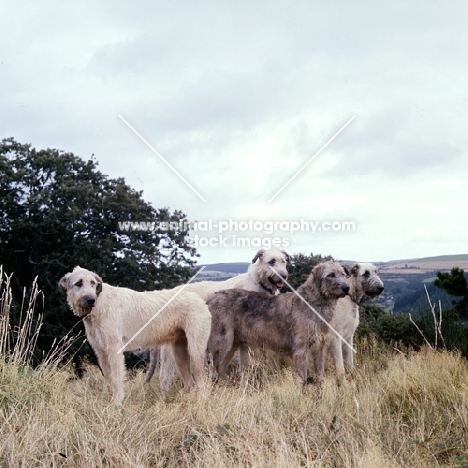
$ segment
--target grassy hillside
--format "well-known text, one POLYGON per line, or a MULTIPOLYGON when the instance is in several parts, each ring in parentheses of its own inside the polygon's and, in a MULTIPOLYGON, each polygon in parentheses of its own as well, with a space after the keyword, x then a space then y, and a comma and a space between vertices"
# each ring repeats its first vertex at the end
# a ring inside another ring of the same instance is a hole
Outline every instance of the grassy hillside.
MULTIPOLYGON (((49 356, 43 365, 33 368, 30 363, 41 320, 33 312, 40 295, 35 284, 24 302, 23 322, 12 329, 9 322, 10 302, 8 283, 0 281, 0 467, 112 467, 121 468, 166 467, 327 467, 468 467, 468 362, 460 354, 423 348, 419 353, 385 346, 372 339, 363 339, 357 343, 356 367, 342 386, 337 387, 331 365, 321 391, 311 384, 302 392, 298 378, 291 369, 270 361, 255 362, 250 366, 248 386, 240 386, 235 374, 228 383, 213 384, 207 380, 205 388, 198 392, 186 392, 177 381, 167 393, 160 391, 157 377, 149 384, 145 384, 143 371, 129 372, 126 384, 126 397, 121 407, 115 407, 107 393, 102 375, 97 367, 89 365, 81 379, 76 378, 70 365, 60 365, 60 350, 49 356)), ((65 339, 63 351, 70 345, 65 339)))
POLYGON ((126 382, 127 397, 122 408, 114 407, 104 389, 103 379, 97 367, 90 367, 82 380, 75 379, 69 370, 50 367, 34 370, 0 360, 0 428, 0 465, 11 467, 211 467, 314 467, 407 467, 468 466, 468 368, 466 360, 455 354, 425 350, 417 354, 407 354, 383 349, 373 342, 360 344, 356 374, 339 388, 331 376, 325 381, 320 397, 312 385, 302 394, 297 380, 289 369, 263 364, 250 374, 250 387, 242 388, 236 383, 211 386, 198 393, 187 393, 175 385, 166 396, 160 392, 156 378, 149 386, 140 372, 126 382))

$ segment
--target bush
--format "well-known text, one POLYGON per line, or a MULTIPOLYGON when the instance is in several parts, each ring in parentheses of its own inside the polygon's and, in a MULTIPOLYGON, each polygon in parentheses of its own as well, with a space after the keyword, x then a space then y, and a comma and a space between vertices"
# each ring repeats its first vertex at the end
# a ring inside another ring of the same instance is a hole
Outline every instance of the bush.
POLYGON ((419 310, 417 317, 413 318, 414 323, 411 322, 410 315, 404 314, 392 314, 385 312, 381 306, 365 304, 360 310, 360 324, 356 333, 356 338, 375 336, 378 340, 391 345, 397 344, 417 350, 427 341, 432 347, 443 348, 450 350, 459 350, 464 357, 468 359, 468 322, 460 320, 457 311, 450 310, 442 312, 442 318, 441 331, 443 339, 436 340, 436 330, 434 322, 434 317, 430 309, 419 310))

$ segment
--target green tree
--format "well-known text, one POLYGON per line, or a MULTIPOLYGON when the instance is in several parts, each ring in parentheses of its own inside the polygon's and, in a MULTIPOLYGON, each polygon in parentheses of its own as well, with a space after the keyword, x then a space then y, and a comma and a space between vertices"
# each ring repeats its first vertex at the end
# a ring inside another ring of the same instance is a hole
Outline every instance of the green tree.
POLYGON ((463 269, 455 267, 448 273, 446 272, 437 272, 437 279, 434 280, 433 284, 438 287, 446 291, 449 295, 454 296, 461 297, 460 301, 453 300, 452 303, 454 312, 459 315, 460 318, 468 318, 468 290, 467 279, 463 269))
POLYGON ((194 273, 190 267, 195 264, 196 250, 190 245, 186 214, 176 210, 171 212, 168 208, 157 209, 143 200, 141 193, 128 186, 123 178, 111 179, 97 170, 97 163, 93 159, 86 161, 72 154, 55 149, 37 150, 27 144, 23 145, 10 138, 0 143, 0 261, 6 273, 13 273, 13 294, 19 301, 25 288, 30 287, 35 276, 45 296, 43 335, 62 336, 76 323, 62 298, 58 297, 57 284, 61 276, 77 265, 96 271, 109 284, 140 290, 170 288, 185 281, 194 273), (122 230, 118 223, 140 220, 155 221, 156 230, 122 230), (162 223, 177 223, 178 229, 161 229, 162 223))

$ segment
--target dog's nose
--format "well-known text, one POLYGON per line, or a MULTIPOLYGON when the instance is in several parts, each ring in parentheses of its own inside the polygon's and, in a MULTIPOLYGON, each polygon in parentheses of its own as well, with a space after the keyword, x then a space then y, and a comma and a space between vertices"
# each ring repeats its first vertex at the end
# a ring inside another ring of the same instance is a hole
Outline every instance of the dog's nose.
POLYGON ((90 307, 94 306, 95 302, 95 298, 91 297, 87 297, 89 298, 86 298, 86 302, 87 306, 91 306, 90 307))
POLYGON ((382 293, 384 290, 384 286, 378 286, 377 289, 379 293, 382 293))
POLYGON ((344 285, 340 288, 342 288, 343 292, 348 293, 350 289, 351 288, 347 285, 344 285))

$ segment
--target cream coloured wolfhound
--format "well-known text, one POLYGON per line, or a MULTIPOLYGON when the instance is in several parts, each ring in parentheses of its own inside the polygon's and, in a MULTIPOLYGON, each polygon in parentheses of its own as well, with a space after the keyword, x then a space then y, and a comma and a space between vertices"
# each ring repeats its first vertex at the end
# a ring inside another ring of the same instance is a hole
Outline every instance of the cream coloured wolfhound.
POLYGON ((182 291, 177 295, 173 290, 138 292, 125 288, 112 286, 103 282, 97 274, 78 266, 59 281, 59 289, 61 293, 66 294, 68 303, 75 315, 83 318, 87 338, 97 357, 109 390, 117 404, 121 404, 124 397, 124 383, 125 373, 123 348, 126 352, 152 348, 156 345, 166 344, 171 345, 178 369, 186 386, 198 388, 203 385, 205 352, 210 331, 211 316, 205 302, 196 294, 182 291))
POLYGON ((294 292, 289 292, 275 296, 237 289, 220 291, 214 294, 207 300, 212 316, 212 327, 208 348, 213 355, 214 379, 223 377, 227 366, 237 348, 243 344, 255 348, 262 346, 280 354, 292 357, 294 370, 300 375, 304 387, 307 382, 309 348, 313 349, 316 377, 318 384, 323 380, 326 347, 333 332, 329 325, 336 327, 335 312, 337 300, 345 296, 349 290, 347 281, 348 273, 340 263, 329 261, 315 266, 306 281, 294 292))
MULTIPOLYGON (((280 289, 284 286, 283 280, 288 278, 287 264, 290 262, 290 256, 283 250, 272 248, 268 250, 261 249, 257 252, 250 265, 247 272, 236 276, 225 281, 204 281, 187 284, 185 290, 198 294, 202 299, 206 300, 214 293, 221 290, 236 288, 252 291, 262 292, 273 295, 278 294, 280 289), (271 270, 272 266, 276 273, 271 270)), ((162 346, 161 351, 160 386, 166 390, 170 387, 174 371, 174 360, 170 347, 162 346)), ((241 367, 248 359, 248 348, 242 346, 240 349, 240 355, 241 367)), ((156 364, 156 360, 152 359, 147 374, 147 382, 151 379, 155 369, 156 364)), ((179 286, 176 290, 184 286, 179 286)))
POLYGON ((331 355, 335 365, 337 376, 340 381, 344 378, 345 366, 350 368, 353 367, 353 337, 359 323, 359 303, 363 296, 366 295, 373 298, 378 296, 384 291, 384 286, 377 268, 371 263, 356 263, 350 266, 350 277, 348 281, 350 288, 349 295, 339 300, 337 303, 335 314, 336 318, 336 329, 343 339, 335 335, 329 345, 328 350, 331 355))
MULTIPOLYGON (((284 286, 283 280, 288 278, 287 265, 290 261, 290 257, 284 250, 280 250, 276 248, 272 248, 266 251, 262 249, 257 252, 248 268, 247 272, 236 276, 224 281, 204 281, 191 283, 186 286, 186 290, 196 293, 206 301, 210 295, 220 290, 238 288, 252 291, 265 292, 274 295, 284 286), (270 267, 274 268, 276 273, 272 271, 270 267)), ((179 285, 176 289, 183 287, 179 285)))

